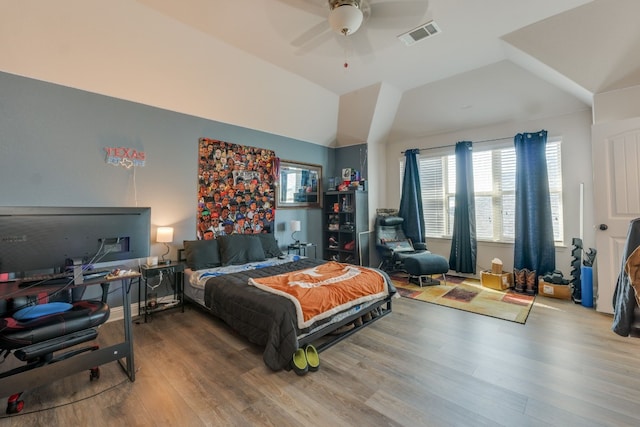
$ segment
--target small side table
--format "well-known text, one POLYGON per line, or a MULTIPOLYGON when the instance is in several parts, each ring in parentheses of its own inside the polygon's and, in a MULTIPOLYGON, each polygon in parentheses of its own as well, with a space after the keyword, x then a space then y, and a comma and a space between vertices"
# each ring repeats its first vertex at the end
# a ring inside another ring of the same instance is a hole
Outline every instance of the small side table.
POLYGON ((300 255, 305 256, 309 256, 308 251, 310 248, 313 249, 313 258, 317 258, 317 245, 313 243, 296 243, 288 245, 287 249, 287 253, 291 255, 292 251, 300 255))
POLYGON ((180 262, 170 262, 167 264, 165 263, 154 266, 148 266, 144 265, 140 267, 140 271, 144 288, 144 299, 141 298, 141 287, 138 288, 138 314, 144 313, 144 321, 146 324, 148 315, 152 313, 180 306, 184 313, 184 293, 183 278, 184 264, 180 262), (173 282, 174 298, 173 302, 160 304, 156 303, 150 306, 148 299, 148 291, 150 287, 148 284, 149 280, 157 276, 161 276, 160 283, 156 286, 160 286, 164 280, 168 279, 173 282), (144 302, 143 306, 140 304, 144 302))

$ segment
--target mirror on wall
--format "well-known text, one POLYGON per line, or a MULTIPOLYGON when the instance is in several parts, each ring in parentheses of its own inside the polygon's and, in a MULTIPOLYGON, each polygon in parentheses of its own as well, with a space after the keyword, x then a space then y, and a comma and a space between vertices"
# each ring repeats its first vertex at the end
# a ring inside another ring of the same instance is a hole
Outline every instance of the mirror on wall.
POLYGON ((281 160, 280 164, 278 188, 278 194, 276 206, 280 208, 321 208, 322 194, 322 166, 311 164, 281 160))

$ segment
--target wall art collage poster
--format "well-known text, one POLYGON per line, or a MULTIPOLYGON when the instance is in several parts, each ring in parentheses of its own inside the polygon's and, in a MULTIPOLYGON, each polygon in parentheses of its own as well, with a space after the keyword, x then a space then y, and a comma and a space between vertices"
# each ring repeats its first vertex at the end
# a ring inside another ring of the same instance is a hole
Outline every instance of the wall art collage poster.
POLYGON ((205 138, 199 138, 198 180, 197 235, 200 240, 214 239, 218 236, 236 233, 246 234, 271 233, 275 231, 275 205, 276 157, 273 151, 265 149, 235 144, 223 141, 205 138))

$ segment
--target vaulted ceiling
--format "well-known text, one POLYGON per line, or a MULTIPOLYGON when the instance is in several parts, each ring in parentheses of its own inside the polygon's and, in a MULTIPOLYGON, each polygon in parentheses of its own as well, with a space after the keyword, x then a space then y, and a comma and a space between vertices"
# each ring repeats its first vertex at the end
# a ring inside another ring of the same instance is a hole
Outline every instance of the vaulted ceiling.
POLYGON ((115 0, 108 2, 93 0, 62 0, 46 6, 35 0, 16 1, 0 0, 3 12, 0 18, 0 70, 35 78, 326 145, 346 145, 366 141, 378 106, 368 87, 385 87, 397 93, 398 104, 384 113, 390 116, 388 134, 394 140, 411 139, 478 126, 564 114, 590 108, 593 94, 640 84, 640 25, 640 0, 421 0, 367 0, 372 11, 360 30, 346 38, 330 31, 327 21, 329 8, 326 0, 261 0, 241 1, 213 0, 115 0), (441 29, 441 33, 407 47, 396 36, 433 19, 441 29), (204 92, 207 100, 198 98, 204 92))

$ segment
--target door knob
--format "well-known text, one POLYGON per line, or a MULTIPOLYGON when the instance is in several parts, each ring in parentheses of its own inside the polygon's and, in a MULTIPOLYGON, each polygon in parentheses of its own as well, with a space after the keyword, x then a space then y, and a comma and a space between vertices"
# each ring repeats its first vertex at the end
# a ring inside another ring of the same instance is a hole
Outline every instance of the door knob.
POLYGON ((605 224, 600 224, 599 227, 599 229, 603 231, 608 229, 608 226, 605 224))

